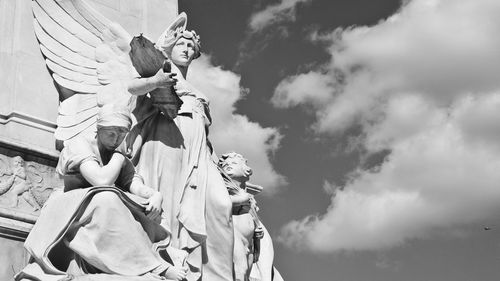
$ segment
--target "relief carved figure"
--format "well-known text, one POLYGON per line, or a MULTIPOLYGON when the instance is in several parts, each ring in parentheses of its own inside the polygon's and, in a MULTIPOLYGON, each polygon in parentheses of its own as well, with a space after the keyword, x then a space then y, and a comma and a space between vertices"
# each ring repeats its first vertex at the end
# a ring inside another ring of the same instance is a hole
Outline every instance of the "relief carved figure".
POLYGON ((11 208, 20 208, 20 202, 23 201, 27 203, 29 209, 28 211, 34 212, 38 211, 47 199, 54 187, 48 186, 48 183, 44 181, 44 174, 32 164, 27 165, 22 157, 16 156, 9 160, 4 159, 0 159, 2 166, 0 174, 2 179, 0 183, 0 195, 5 206, 11 208))

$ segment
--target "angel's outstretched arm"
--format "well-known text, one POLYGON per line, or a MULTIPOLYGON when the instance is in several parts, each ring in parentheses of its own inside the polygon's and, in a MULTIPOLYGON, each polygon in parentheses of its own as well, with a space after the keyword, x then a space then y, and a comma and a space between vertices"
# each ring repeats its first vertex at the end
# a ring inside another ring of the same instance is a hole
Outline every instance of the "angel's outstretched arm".
POLYGON ((165 73, 161 68, 154 76, 146 78, 135 78, 131 80, 128 84, 128 91, 133 95, 143 95, 148 93, 158 88, 162 88, 171 89, 171 86, 175 85, 176 82, 175 73, 165 73))

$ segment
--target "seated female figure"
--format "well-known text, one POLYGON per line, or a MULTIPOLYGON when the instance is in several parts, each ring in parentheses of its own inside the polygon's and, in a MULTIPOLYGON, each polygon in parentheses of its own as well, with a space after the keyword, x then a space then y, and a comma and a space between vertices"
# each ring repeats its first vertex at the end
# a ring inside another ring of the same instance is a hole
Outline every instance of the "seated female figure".
POLYGON ((39 274, 58 275, 86 276, 87 280, 157 280, 162 277, 179 281, 185 278, 187 269, 171 265, 162 259, 153 249, 153 242, 168 238, 169 233, 153 220, 160 218, 162 195, 143 184, 141 178, 136 175, 132 163, 117 149, 123 140, 131 125, 131 121, 127 111, 105 106, 99 113, 97 137, 90 139, 82 137, 67 143, 61 154, 57 170, 65 179, 65 192, 51 197, 27 239, 25 246, 36 261, 36 265, 29 265, 25 271, 18 275, 17 279, 35 277, 44 280, 39 274), (134 195, 141 203, 134 203, 134 195), (131 192, 131 196, 123 192, 131 192))

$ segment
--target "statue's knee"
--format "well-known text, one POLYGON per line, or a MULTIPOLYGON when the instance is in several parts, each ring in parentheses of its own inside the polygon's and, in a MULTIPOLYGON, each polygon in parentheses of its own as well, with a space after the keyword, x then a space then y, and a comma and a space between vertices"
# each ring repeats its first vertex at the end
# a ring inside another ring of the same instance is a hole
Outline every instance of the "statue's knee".
POLYGON ((100 192, 94 195, 92 199, 92 203, 102 206, 110 206, 123 203, 121 201, 117 194, 113 193, 115 192, 103 191, 105 192, 100 192))

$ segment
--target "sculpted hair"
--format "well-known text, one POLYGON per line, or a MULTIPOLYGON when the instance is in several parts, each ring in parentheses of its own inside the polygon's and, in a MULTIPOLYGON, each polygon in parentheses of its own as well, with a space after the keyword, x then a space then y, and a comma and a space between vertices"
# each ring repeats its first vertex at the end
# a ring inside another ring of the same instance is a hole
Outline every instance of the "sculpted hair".
POLYGON ((186 29, 187 23, 187 16, 184 12, 179 14, 172 24, 166 29, 157 41, 156 45, 161 48, 170 56, 173 47, 177 41, 181 38, 190 39, 193 43, 195 52, 194 59, 200 57, 201 53, 201 43, 200 36, 193 30, 190 31, 186 29))
POLYGON ((229 153, 222 154, 220 158, 219 157, 218 165, 222 168, 228 167, 226 166, 229 165, 229 160, 235 158, 243 158, 243 156, 242 155, 235 152, 227 152, 229 153))

